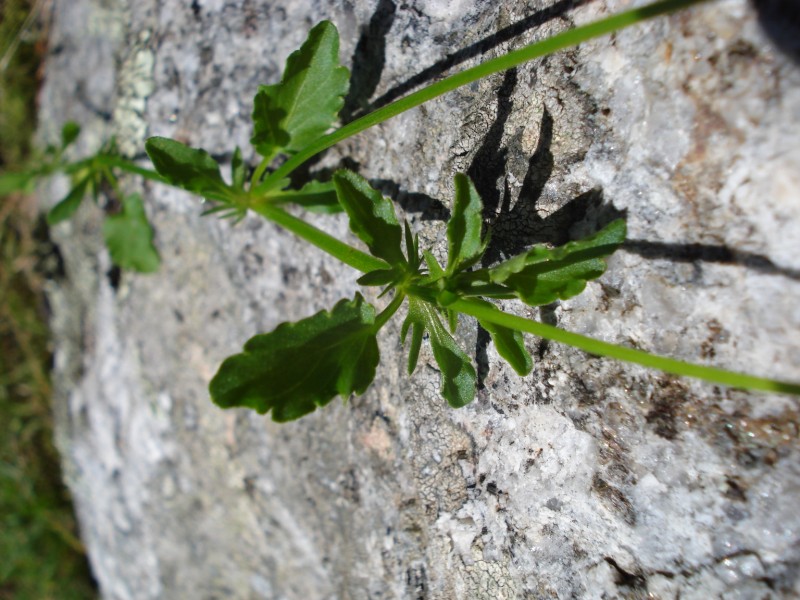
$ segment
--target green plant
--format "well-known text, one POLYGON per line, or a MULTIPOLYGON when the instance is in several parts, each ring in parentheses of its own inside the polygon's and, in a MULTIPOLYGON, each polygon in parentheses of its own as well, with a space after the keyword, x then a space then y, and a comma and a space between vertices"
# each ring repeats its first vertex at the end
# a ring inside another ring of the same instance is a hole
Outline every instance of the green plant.
POLYGON ((70 192, 47 213, 47 223, 53 226, 69 219, 77 212, 85 197, 89 192, 97 205, 104 198, 109 199, 105 206, 108 214, 103 229, 104 237, 114 263, 121 268, 142 272, 155 272, 160 264, 159 255, 152 243, 153 231, 145 215, 141 199, 136 195, 125 195, 121 191, 115 166, 130 172, 148 175, 148 171, 118 157, 113 139, 91 157, 77 162, 67 162, 66 152, 79 136, 80 128, 77 123, 69 122, 62 127, 60 143, 48 145, 44 150, 29 161, 31 168, 0 175, 0 198, 15 191, 31 191, 33 185, 38 179, 62 172, 71 178, 70 192))
MULTIPOLYGON (((114 169, 130 172, 189 191, 215 203, 208 212, 239 220, 250 210, 278 224, 364 274, 359 284, 380 287, 394 298, 380 313, 360 295, 338 303, 333 309, 251 338, 240 353, 225 360, 210 385, 211 398, 221 407, 248 406, 279 421, 293 420, 330 402, 336 395, 362 394, 373 380, 379 359, 376 334, 407 299, 409 312, 401 330, 404 341, 411 333, 408 372, 413 372, 426 331, 441 374, 441 394, 455 408, 469 403, 475 395, 476 374, 470 360, 451 336, 460 315, 473 316, 490 334, 501 356, 521 375, 530 372, 533 363, 522 342, 522 332, 569 344, 594 353, 732 386, 800 395, 800 386, 679 361, 595 340, 500 311, 489 299, 517 299, 532 307, 575 296, 606 269, 605 259, 625 240, 625 222, 615 221, 591 237, 556 248, 538 246, 490 268, 475 268, 486 250, 487 240, 482 231, 482 202, 471 182, 464 174, 456 174, 452 216, 447 226, 448 260, 442 267, 429 251, 420 252, 418 237, 397 220, 392 203, 352 171, 338 171, 329 182, 312 181, 298 190, 291 188, 288 176, 307 159, 342 140, 460 86, 552 52, 695 3, 701 0, 662 0, 538 42, 456 74, 329 133, 348 90, 348 74, 338 61, 338 35, 333 24, 324 21, 312 29, 305 44, 288 58, 281 83, 260 87, 254 102, 252 143, 262 160, 249 177, 238 147, 233 156, 229 184, 221 175, 220 166, 208 153, 162 137, 149 138, 145 146, 156 172, 145 170, 104 151, 86 160, 58 166, 73 177, 73 192, 49 214, 71 213, 85 189, 104 181, 117 187, 114 169), (281 208, 289 202, 321 212, 346 211, 352 232, 368 247, 368 254, 327 234, 281 208), (287 157, 284 163, 269 171, 277 156, 287 157)), ((155 265, 155 260, 141 260, 150 243, 138 201, 130 201, 137 218, 138 241, 112 239, 130 249, 127 253, 110 243, 113 257, 132 266, 155 265)))

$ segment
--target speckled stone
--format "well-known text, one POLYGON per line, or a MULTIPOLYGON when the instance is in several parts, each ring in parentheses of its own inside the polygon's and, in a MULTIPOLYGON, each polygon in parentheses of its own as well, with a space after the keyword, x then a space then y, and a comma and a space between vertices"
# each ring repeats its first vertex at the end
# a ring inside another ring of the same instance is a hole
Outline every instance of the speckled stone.
MULTIPOLYGON (((425 346, 415 375, 408 379, 396 321, 380 336, 381 366, 368 393, 284 426, 247 411, 222 412, 209 401, 206 385, 221 361, 253 334, 313 313, 356 293, 356 274, 271 224, 250 216, 238 226, 201 216, 197 198, 131 179, 124 185, 144 193, 164 266, 157 275, 112 277, 100 230, 102 210, 87 204, 73 221, 53 230, 64 259, 65 276, 49 286, 54 328, 57 435, 90 558, 104 597, 116 600, 170 598, 358 599, 547 598, 781 598, 800 594, 800 408, 795 398, 746 393, 677 378, 528 338, 536 364, 531 376, 517 378, 471 321, 461 322, 457 336, 478 366, 483 386, 472 405, 452 411, 437 394, 439 371, 425 346)), ((629 29, 473 84, 353 138, 327 152, 312 171, 352 165, 394 199, 426 245, 441 257, 454 172, 468 172, 482 194, 494 238, 486 260, 498 260, 537 242, 559 243, 590 233, 619 214, 627 215, 631 240, 609 262, 609 271, 576 299, 535 310, 508 301, 503 308, 605 340, 754 374, 800 380, 800 69, 794 53, 792 19, 739 0, 724 0, 629 29)), ((330 19, 340 28, 342 61, 353 70, 354 91, 345 110, 348 119, 458 68, 628 7, 622 1, 354 0, 54 0, 47 78, 42 93, 42 138, 52 137, 67 117, 83 123, 82 151, 115 133, 125 153, 141 159, 147 135, 171 136, 228 161, 237 144, 251 161, 249 116, 257 84, 278 81, 284 60, 318 19, 330 19)), ((341 238, 352 239, 344 219, 314 215, 310 220, 341 238)), ((66 182, 56 180, 42 190, 45 205, 56 201, 66 182)))

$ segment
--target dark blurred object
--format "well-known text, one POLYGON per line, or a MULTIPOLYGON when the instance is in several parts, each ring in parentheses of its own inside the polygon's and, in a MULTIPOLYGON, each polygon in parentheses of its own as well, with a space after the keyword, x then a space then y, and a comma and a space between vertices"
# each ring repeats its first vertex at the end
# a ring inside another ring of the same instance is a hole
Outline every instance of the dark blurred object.
POLYGON ((765 32, 771 39, 777 48, 789 56, 796 62, 800 62, 800 0, 752 0, 753 5, 758 13, 759 22, 765 32))

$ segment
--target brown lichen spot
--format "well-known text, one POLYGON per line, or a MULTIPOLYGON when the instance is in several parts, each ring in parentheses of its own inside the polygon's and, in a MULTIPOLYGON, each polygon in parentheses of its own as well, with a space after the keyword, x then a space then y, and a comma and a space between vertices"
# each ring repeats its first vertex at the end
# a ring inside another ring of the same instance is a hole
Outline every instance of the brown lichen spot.
POLYGON ((602 441, 599 445, 598 452, 600 463, 604 465, 609 463, 623 461, 626 451, 617 438, 614 432, 604 427, 602 431, 602 441))
POLYGON ((531 449, 528 450, 528 453, 533 455, 527 459, 525 463, 525 470, 526 474, 533 466, 535 466, 538 459, 543 453, 543 448, 539 447, 537 450, 531 449))
POLYGON ((360 504, 361 500, 360 491, 361 487, 356 470, 354 467, 339 475, 337 482, 342 497, 354 504, 360 504))
POLYGON ((656 434, 666 439, 672 440, 676 438, 678 433, 678 418, 684 404, 687 400, 687 390, 684 385, 669 377, 663 377, 657 383, 650 399, 651 408, 644 418, 652 426, 656 434))
POLYGON ((259 16, 257 8, 254 5, 253 0, 244 0, 242 6, 242 10, 244 18, 242 22, 242 26, 241 31, 245 38, 248 39, 258 34, 259 16))
POLYGON ((320 281, 325 285, 330 285, 334 280, 333 276, 323 267, 320 267, 319 273, 320 281))
POLYGON ((638 429, 638 415, 631 411, 629 407, 620 402, 612 401, 606 404, 604 412, 604 421, 610 428, 614 430, 617 436, 628 434, 634 432, 638 429))
POLYGON ((572 553, 575 558, 579 560, 587 558, 590 554, 584 548, 580 546, 578 542, 573 542, 572 547, 572 553))
POLYGON ((663 43, 664 49, 664 61, 667 63, 671 62, 673 51, 673 45, 671 41, 668 40, 663 43))
POLYGON ((725 411, 718 405, 693 399, 682 406, 678 418, 699 432, 703 432, 720 452, 732 454, 738 463, 744 466, 755 466, 759 464, 772 465, 793 450, 800 449, 800 411, 787 409, 778 414, 759 418, 754 418, 748 414, 748 409, 745 405, 731 413, 725 411))
MULTIPOLYGON (((707 103, 699 97, 692 97, 696 108, 692 132, 692 146, 677 166, 671 182, 675 192, 696 207, 701 196, 716 195, 724 181, 723 170, 727 165, 720 164, 708 156, 709 144, 720 137, 732 135, 737 138, 742 138, 741 133, 735 134, 724 119, 707 103)), ((691 95, 689 90, 685 88, 684 92, 691 95)))
POLYGON ((742 93, 743 82, 756 80, 760 84, 757 89, 759 97, 765 101, 771 100, 779 93, 775 81, 775 67, 774 63, 768 54, 761 53, 750 41, 738 39, 732 42, 723 51, 708 58, 709 62, 715 66, 719 75, 719 90, 722 94, 726 93, 733 94, 742 93))
POLYGON ((620 461, 610 464, 605 471, 606 478, 611 482, 621 485, 629 484, 633 485, 637 482, 637 478, 635 474, 625 463, 620 461))
POLYGON ((793 410, 787 410, 779 415, 760 418, 752 418, 742 412, 738 411, 731 415, 721 416, 720 422, 725 433, 733 443, 737 458, 741 464, 750 465, 760 462, 770 465, 775 464, 792 447, 796 447, 799 438, 798 433, 800 429, 800 413, 793 410))
POLYGON ((700 353, 703 358, 714 358, 716 355, 716 346, 717 344, 726 342, 729 338, 729 334, 715 318, 706 323, 709 330, 709 337, 701 343, 700 353))
POLYGON ((752 127, 758 127, 765 108, 780 94, 776 67, 769 53, 762 51, 746 40, 734 38, 723 48, 703 58, 704 51, 695 57, 697 68, 687 68, 681 91, 696 105, 692 133, 692 146, 677 167, 672 181, 673 189, 694 206, 696 219, 704 218, 702 204, 714 201, 730 167, 731 155, 730 148, 744 143, 748 135, 747 126, 742 124, 742 120, 732 118, 730 108, 732 104, 752 106, 747 117, 752 127))
POLYGON ((621 293, 619 289, 607 284, 601 282, 600 286, 602 294, 600 300, 600 309, 604 312, 608 312, 611 308, 612 303, 620 297, 621 293))
POLYGON ((742 502, 746 502, 747 500, 746 492, 749 486, 741 477, 735 476, 730 476, 726 478, 727 488, 724 493, 725 497, 733 501, 742 502))
POLYGON ((632 504, 621 490, 611 485, 598 473, 593 476, 592 486, 592 490, 598 495, 605 506, 611 511, 623 519, 627 524, 632 526, 636 524, 636 514, 632 504))
POLYGON ((642 573, 633 573, 623 568, 611 557, 605 557, 605 561, 611 566, 614 572, 614 581, 622 598, 631 599, 648 598, 653 597, 647 593, 647 581, 645 577, 642 573))

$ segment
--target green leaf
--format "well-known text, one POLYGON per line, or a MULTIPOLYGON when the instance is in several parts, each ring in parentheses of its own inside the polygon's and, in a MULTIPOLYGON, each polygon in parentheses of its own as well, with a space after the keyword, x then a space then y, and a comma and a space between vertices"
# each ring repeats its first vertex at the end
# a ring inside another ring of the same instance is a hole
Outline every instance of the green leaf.
MULTIPOLYGON (((477 379, 475 370, 469 358, 459 347, 442 323, 434 307, 430 304, 413 297, 409 297, 408 321, 415 326, 414 335, 421 337, 422 333, 417 331, 417 326, 429 331, 429 339, 434 357, 441 372, 440 386, 442 395, 452 407, 457 408, 464 406, 474 399, 477 379)), ((416 341, 412 339, 412 349, 418 353, 418 346, 416 341)), ((416 355, 413 364, 409 355, 409 370, 416 364, 416 355)))
POLYGON ((357 280, 357 284, 364 286, 380 286, 387 285, 395 281, 398 276, 397 270, 392 269, 381 269, 372 271, 364 275, 357 280))
POLYGON ((435 281, 444 277, 445 273, 435 256, 428 250, 423 250, 423 256, 429 272, 428 281, 435 281))
POLYGON ((312 180, 298 190, 285 189, 278 192, 269 193, 270 200, 278 204, 293 203, 313 212, 331 214, 340 212, 344 209, 339 203, 335 187, 333 182, 323 182, 312 180))
POLYGON ((419 245, 419 237, 412 234, 408 221, 404 220, 404 240, 406 248, 406 256, 409 266, 409 270, 412 272, 417 272, 420 266, 419 245))
POLYGON ((447 318, 448 323, 449 331, 454 334, 457 330, 458 322, 458 312, 448 309, 444 311, 447 318))
POLYGON ((406 266, 406 261, 402 251, 402 229, 395 214, 392 202, 375 189, 362 177, 350 171, 340 169, 333 176, 339 202, 349 216, 351 229, 368 247, 373 256, 384 259, 392 266, 406 266))
POLYGON ((62 149, 65 149, 75 141, 79 135, 81 130, 80 126, 76 122, 68 121, 63 125, 61 134, 62 144, 62 149))
POLYGON ((407 371, 409 375, 413 374, 417 364, 422 342, 425 329, 423 325, 419 322, 414 322, 408 315, 403 324, 401 331, 401 343, 405 345, 405 340, 409 329, 412 328, 412 336, 411 345, 409 350, 407 371))
POLYGON ((447 226, 448 250, 448 259, 447 274, 449 275, 473 265, 479 260, 485 251, 487 245, 481 240, 482 218, 482 201, 470 179, 463 172, 455 175, 455 200, 451 216, 447 226))
POLYGON ((247 172, 247 167, 242 158, 241 149, 237 146, 234 152, 231 163, 231 178, 233 187, 239 190, 243 190, 245 184, 247 172))
POLYGON ((35 174, 30 172, 7 172, 5 173, 0 173, 0 198, 7 196, 14 192, 18 192, 27 191, 35 174))
POLYGON ((145 149, 157 172, 171 184, 210 199, 226 202, 230 200, 230 189, 221 177, 219 165, 205 150, 191 148, 181 143, 171 139, 160 137, 151 137, 146 141, 145 149))
POLYGON ((303 46, 288 57, 281 83, 273 85, 260 86, 254 101, 253 119, 254 131, 251 142, 261 156, 272 159, 278 152, 292 153, 297 152, 324 134, 331 127, 343 105, 349 86, 349 71, 339 64, 339 37, 335 26, 326 20, 313 28, 303 46))
MULTIPOLYGON (((508 362, 518 375, 525 376, 531 372, 533 365, 532 359, 525 346, 521 331, 507 328, 484 320, 479 319, 479 323, 489 334, 500 356, 508 362)), ((473 303, 479 304, 490 310, 501 312, 497 307, 490 303, 479 299, 474 299, 473 303)))
POLYGON ((295 323, 283 323, 270 333, 255 336, 244 345, 244 352, 225 359, 209 386, 213 401, 222 408, 237 407, 250 407, 263 414, 271 410, 273 420, 281 422, 296 419, 329 403, 337 394, 347 398, 351 393, 362 394, 373 380, 379 359, 379 353, 374 327, 376 310, 358 293, 353 301, 342 300, 329 312, 323 311, 295 323))
MULTIPOLYGON (((452 304, 458 300, 459 296, 457 293, 447 289, 442 289, 437 293, 436 298, 437 303, 442 307, 446 307, 452 304)), ((450 317, 449 320, 452 325, 452 320, 450 317)))
POLYGON ((489 274, 492 282, 504 285, 513 290, 521 300, 532 306, 544 305, 559 299, 568 299, 583 291, 587 281, 599 277, 606 269, 605 258, 614 252, 625 239, 626 231, 625 220, 619 219, 611 223, 598 233, 583 240, 570 242, 560 247, 552 249, 542 245, 535 246, 525 253, 511 259, 489 270, 489 274))
POLYGON ((139 195, 133 194, 124 199, 121 213, 107 217, 103 226, 103 234, 113 262, 121 268, 147 273, 156 271, 160 265, 160 259, 157 251, 153 245, 153 231, 147 219, 142 200, 139 195))
POLYGON ((413 374, 417 364, 425 329, 421 326, 417 324, 413 324, 412 337, 409 353, 407 370, 409 375, 413 374))
POLYGON ((72 217, 79 207, 83 200, 87 189, 92 178, 90 174, 77 183, 70 191, 67 196, 55 205, 47 214, 47 221, 48 225, 53 226, 66 220, 72 217))

